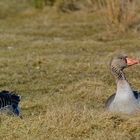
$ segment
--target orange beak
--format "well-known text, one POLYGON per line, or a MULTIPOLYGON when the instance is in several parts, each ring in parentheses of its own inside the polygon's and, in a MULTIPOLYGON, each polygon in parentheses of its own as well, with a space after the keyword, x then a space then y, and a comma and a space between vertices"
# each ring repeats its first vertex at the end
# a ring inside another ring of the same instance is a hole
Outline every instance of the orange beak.
POLYGON ((139 63, 139 61, 131 58, 126 57, 128 58, 126 58, 127 62, 127 65, 130 66, 134 65, 139 63))

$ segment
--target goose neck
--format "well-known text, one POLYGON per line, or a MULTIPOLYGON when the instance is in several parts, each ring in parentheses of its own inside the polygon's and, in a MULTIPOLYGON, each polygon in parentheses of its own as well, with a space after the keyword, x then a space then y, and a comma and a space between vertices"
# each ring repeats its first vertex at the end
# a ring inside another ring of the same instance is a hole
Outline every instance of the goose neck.
POLYGON ((123 70, 118 68, 114 66, 111 66, 111 70, 112 74, 115 78, 117 83, 118 83, 118 81, 126 80, 123 70))

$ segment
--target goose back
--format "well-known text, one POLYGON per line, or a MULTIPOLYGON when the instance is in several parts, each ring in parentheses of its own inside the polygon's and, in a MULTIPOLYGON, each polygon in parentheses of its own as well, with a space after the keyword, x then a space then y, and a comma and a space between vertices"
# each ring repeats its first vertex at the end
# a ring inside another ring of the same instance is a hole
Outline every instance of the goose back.
POLYGON ((11 92, 3 90, 3 91, 0 92, 0 112, 5 112, 12 115, 17 115, 17 117, 20 113, 18 105, 20 101, 20 96, 15 94, 14 92, 11 92))

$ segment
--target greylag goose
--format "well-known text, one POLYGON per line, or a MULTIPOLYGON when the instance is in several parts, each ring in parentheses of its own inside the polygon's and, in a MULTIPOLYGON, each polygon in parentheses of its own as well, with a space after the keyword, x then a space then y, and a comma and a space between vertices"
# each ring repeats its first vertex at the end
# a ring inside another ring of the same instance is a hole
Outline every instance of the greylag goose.
POLYGON ((130 113, 136 112, 140 110, 140 94, 137 92, 132 90, 131 86, 130 85, 126 79, 124 74, 123 70, 128 67, 140 63, 137 60, 133 59, 130 58, 123 54, 118 54, 120 55, 115 56, 112 60, 110 64, 111 72, 114 77, 116 81, 117 87, 116 93, 110 96, 107 100, 105 106, 109 111, 113 112, 130 113))
POLYGON ((3 114, 3 112, 10 115, 19 116, 20 114, 19 106, 18 105, 20 101, 20 96, 15 94, 15 93, 7 91, 1 91, 0 94, 0 112, 2 112, 3 114))

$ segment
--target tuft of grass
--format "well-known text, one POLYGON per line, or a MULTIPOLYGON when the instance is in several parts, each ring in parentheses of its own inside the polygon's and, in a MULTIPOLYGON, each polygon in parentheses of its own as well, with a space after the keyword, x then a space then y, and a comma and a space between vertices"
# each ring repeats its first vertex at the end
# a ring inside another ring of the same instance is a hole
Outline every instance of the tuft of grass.
POLYGON ((34 0, 35 9, 36 8, 42 9, 44 6, 44 0, 34 0))
POLYGON ((131 25, 135 22, 136 18, 136 3, 135 1, 127 0, 106 0, 105 3, 106 4, 102 6, 105 7, 105 11, 104 11, 106 19, 107 19, 107 27, 112 28, 110 29, 115 29, 119 31, 123 31, 123 32, 128 30, 131 25))

